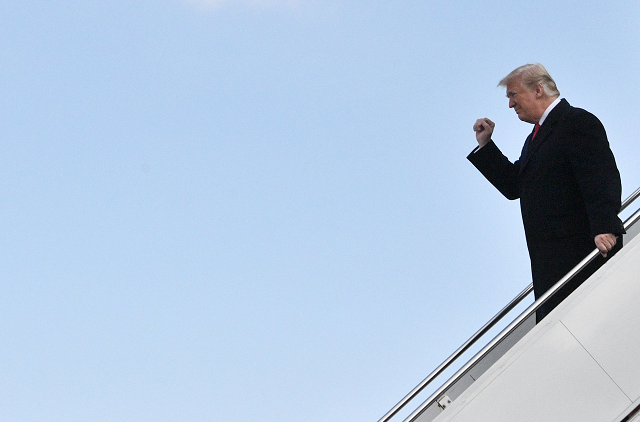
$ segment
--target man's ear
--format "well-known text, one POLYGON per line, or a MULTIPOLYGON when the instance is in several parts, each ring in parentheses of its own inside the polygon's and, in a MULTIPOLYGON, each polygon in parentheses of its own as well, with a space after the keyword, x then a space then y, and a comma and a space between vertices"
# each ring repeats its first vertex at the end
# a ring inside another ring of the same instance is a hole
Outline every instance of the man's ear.
POLYGON ((540 98, 545 95, 545 92, 543 87, 542 84, 537 84, 535 88, 535 90, 536 98, 540 98))

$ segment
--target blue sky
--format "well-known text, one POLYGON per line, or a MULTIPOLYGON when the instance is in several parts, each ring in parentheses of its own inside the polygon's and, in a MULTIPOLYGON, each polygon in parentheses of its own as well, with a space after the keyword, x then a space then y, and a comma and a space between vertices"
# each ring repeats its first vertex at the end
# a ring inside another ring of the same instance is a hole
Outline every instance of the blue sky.
POLYGON ((517 120, 497 82, 515 67, 531 61, 545 64, 568 102, 597 114, 604 124, 621 173, 625 198, 640 185, 640 144, 635 126, 640 88, 640 5, 636 2, 533 1, 525 5, 508 1, 372 2, 321 0, 182 0, 78 2, 6 1, 0 5, 1 94, 0 194, 0 299, 0 419, 10 421, 199 421, 376 420, 531 281, 518 204, 502 198, 464 158, 474 146, 474 119, 488 116, 497 123, 494 139, 509 157, 516 159, 531 126, 517 120))

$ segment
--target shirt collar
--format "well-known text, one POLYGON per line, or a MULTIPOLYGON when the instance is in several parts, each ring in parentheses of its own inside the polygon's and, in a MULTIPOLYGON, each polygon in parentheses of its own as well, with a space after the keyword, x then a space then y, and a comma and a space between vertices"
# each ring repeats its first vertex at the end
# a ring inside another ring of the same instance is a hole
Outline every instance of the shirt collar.
POLYGON ((542 125, 544 121, 553 108, 561 101, 560 97, 557 97, 547 108, 541 117, 538 123, 540 124, 538 125, 542 125))

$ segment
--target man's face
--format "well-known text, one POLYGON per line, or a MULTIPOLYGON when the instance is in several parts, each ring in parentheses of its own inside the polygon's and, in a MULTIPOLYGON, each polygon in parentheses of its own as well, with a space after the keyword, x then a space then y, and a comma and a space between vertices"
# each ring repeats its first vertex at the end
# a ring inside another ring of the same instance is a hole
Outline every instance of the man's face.
POLYGON ((520 120, 534 124, 538 122, 542 113, 539 113, 539 107, 538 94, 537 90, 529 91, 523 86, 519 77, 507 85, 507 96, 509 100, 509 107, 514 109, 520 120))

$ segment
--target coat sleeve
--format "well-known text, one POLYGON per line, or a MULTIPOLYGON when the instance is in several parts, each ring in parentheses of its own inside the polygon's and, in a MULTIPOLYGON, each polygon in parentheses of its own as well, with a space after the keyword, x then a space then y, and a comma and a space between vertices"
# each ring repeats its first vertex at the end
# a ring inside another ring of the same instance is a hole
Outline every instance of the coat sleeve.
POLYGON ((485 177, 488 181, 502 193, 507 199, 514 200, 520 198, 519 167, 518 161, 511 163, 501 152, 492 140, 482 148, 477 148, 466 157, 485 177))
POLYGON ((588 216, 592 237, 605 233, 612 233, 618 235, 625 233, 624 227, 618 215, 621 205, 621 180, 614 156, 609 145, 604 127, 595 116, 583 110, 576 109, 577 117, 569 123, 570 134, 567 140, 567 146, 570 163, 584 201, 588 216))

